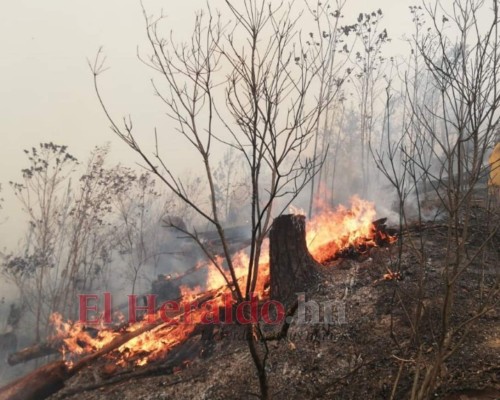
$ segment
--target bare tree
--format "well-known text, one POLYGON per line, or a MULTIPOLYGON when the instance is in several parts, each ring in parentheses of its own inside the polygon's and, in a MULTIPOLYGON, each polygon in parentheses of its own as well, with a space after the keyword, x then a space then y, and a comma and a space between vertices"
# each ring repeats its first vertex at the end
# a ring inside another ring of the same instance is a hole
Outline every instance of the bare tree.
POLYGON ((54 264, 52 258, 57 252, 57 246, 63 233, 58 222, 69 214, 69 194, 66 185, 69 175, 76 164, 76 159, 66 151, 66 147, 43 143, 39 149, 33 147, 31 151, 25 150, 31 163, 30 167, 23 170, 24 183, 10 183, 16 195, 21 202, 30 219, 31 230, 27 240, 25 255, 18 257, 9 257, 6 262, 6 269, 16 278, 21 289, 21 293, 25 298, 29 296, 33 298, 25 300, 35 317, 36 335, 36 341, 40 340, 44 323, 45 301, 44 301, 46 285, 50 284, 49 274, 54 264), (29 282, 33 282, 34 286, 31 290, 25 286, 29 282), (26 276, 33 279, 24 279, 26 276))
POLYGON ((238 214, 244 213, 245 199, 248 197, 250 190, 248 183, 249 178, 246 174, 245 161, 241 153, 236 151, 233 147, 229 147, 215 169, 214 174, 216 193, 216 199, 218 206, 223 212, 223 218, 226 224, 231 224, 239 222, 238 214))
POLYGON ((355 70, 353 74, 353 85, 355 89, 358 104, 360 121, 359 128, 361 176, 362 180, 361 186, 362 195, 366 196, 368 192, 368 183, 370 176, 370 162, 369 145, 373 140, 374 128, 377 122, 377 99, 378 101, 382 92, 379 82, 383 79, 385 73, 386 61, 382 54, 383 47, 390 40, 388 36, 387 30, 379 26, 383 18, 383 13, 381 9, 377 10, 369 13, 360 13, 357 20, 357 34, 359 38, 359 48, 355 54, 355 70))
MULTIPOLYGON (((413 385, 409 394, 410 399, 428 399, 439 383, 439 377, 446 361, 458 351, 473 329, 476 321, 498 304, 500 291, 499 275, 487 284, 483 275, 478 274, 478 305, 473 315, 456 317, 456 298, 460 280, 473 268, 485 268, 485 249, 492 247, 500 229, 498 210, 493 210, 486 205, 486 225, 474 228, 473 220, 475 199, 486 189, 480 189, 488 172, 485 158, 500 122, 500 104, 498 67, 500 59, 500 42, 498 2, 493 1, 490 16, 480 15, 488 6, 485 1, 467 0, 455 0, 449 9, 440 2, 426 3, 421 7, 412 9, 417 31, 413 43, 413 73, 405 75, 406 88, 404 95, 407 107, 401 135, 390 139, 390 129, 387 127, 388 152, 375 155, 377 165, 397 189, 404 226, 408 227, 410 222, 404 206, 410 192, 415 193, 416 197, 419 223, 423 221, 421 206, 422 191, 431 192, 436 205, 443 210, 447 229, 445 257, 439 261, 442 272, 443 299, 440 306, 440 326, 431 334, 433 351, 429 357, 423 352, 425 342, 421 329, 428 283, 424 279, 430 258, 423 234, 416 242, 410 238, 407 245, 419 262, 419 283, 417 305, 410 318, 416 350, 409 349, 408 358, 413 365, 413 385), (474 229, 482 229, 481 243, 473 247, 470 241, 474 229), (429 25, 425 34, 419 34, 425 16, 429 25)), ((393 399, 405 362, 403 360, 392 393, 393 399)))
POLYGON ((337 0, 333 9, 330 2, 306 2, 307 8, 314 22, 314 30, 310 32, 306 42, 309 51, 313 53, 319 79, 317 100, 320 106, 318 110, 322 115, 317 117, 314 136, 314 148, 313 157, 325 157, 325 162, 319 170, 317 182, 314 175, 311 180, 309 207, 310 217, 314 211, 314 200, 322 185, 322 173, 326 176, 331 166, 325 156, 331 144, 332 133, 336 111, 342 101, 342 87, 353 69, 345 67, 353 50, 353 44, 356 39, 355 35, 356 25, 342 25, 341 21, 344 17, 342 13, 347 1, 337 0), (325 102, 327 107, 322 107, 325 102))
MULTIPOLYGON (((153 82, 155 94, 164 102, 168 114, 177 125, 177 132, 197 151, 205 173, 204 183, 210 200, 207 206, 194 202, 187 193, 182 179, 174 175, 160 153, 160 142, 164 136, 155 131, 156 149, 152 156, 136 140, 130 118, 120 126, 109 113, 98 87, 98 78, 104 70, 104 59, 100 51, 92 66, 97 95, 115 133, 139 154, 148 169, 158 177, 174 194, 193 209, 201 219, 212 225, 218 233, 223 250, 226 266, 219 265, 215 256, 201 241, 196 231, 178 225, 171 219, 170 224, 194 239, 221 274, 232 291, 236 302, 248 300, 256 289, 262 245, 270 226, 272 215, 279 215, 307 184, 320 168, 323 157, 305 158, 322 112, 329 104, 327 95, 319 102, 309 95, 319 71, 324 67, 317 52, 301 47, 301 38, 297 30, 300 14, 296 14, 291 4, 272 5, 262 1, 246 0, 237 7, 230 1, 226 1, 227 9, 235 22, 226 26, 222 24, 220 15, 208 10, 208 14, 197 14, 191 40, 177 45, 171 34, 169 40, 161 35, 162 17, 154 19, 144 11, 148 38, 153 52, 148 58, 140 58, 155 71, 166 84, 166 89, 162 90, 157 82, 153 82), (242 285, 238 280, 223 226, 224 213, 217 201, 217 190, 214 180, 213 154, 219 146, 232 148, 242 155, 250 181, 251 194, 248 202, 251 240, 246 277, 242 285)), ((263 341, 263 352, 258 349, 254 334, 259 325, 249 325, 248 330, 248 346, 257 369, 262 398, 269 398, 266 373, 267 347, 263 341)))
POLYGON ((112 199, 113 207, 117 214, 117 226, 116 249, 126 264, 127 270, 130 275, 132 295, 136 290, 136 285, 142 271, 147 264, 154 267, 159 263, 160 249, 159 234, 161 215, 157 212, 159 208, 157 202, 160 195, 155 188, 155 181, 147 171, 137 175, 131 168, 118 167, 110 172, 110 179, 114 182, 112 186, 112 199), (122 190, 123 186, 127 186, 127 191, 122 190))
POLYGON ((78 165, 76 159, 67 151, 67 147, 44 142, 38 147, 25 151, 29 160, 29 167, 23 170, 23 183, 11 183, 14 193, 23 206, 29 220, 29 232, 26 238, 24 252, 20 254, 10 254, 3 260, 3 272, 19 287, 22 305, 34 316, 36 342, 46 335, 50 314, 56 310, 70 318, 75 318, 76 309, 69 300, 74 298, 79 290, 91 290, 93 286, 102 276, 103 271, 109 263, 112 243, 109 235, 111 231, 107 217, 110 211, 109 206, 108 183, 103 175, 103 163, 107 152, 107 148, 97 148, 92 154, 87 164, 86 169, 75 188, 71 179, 78 165))

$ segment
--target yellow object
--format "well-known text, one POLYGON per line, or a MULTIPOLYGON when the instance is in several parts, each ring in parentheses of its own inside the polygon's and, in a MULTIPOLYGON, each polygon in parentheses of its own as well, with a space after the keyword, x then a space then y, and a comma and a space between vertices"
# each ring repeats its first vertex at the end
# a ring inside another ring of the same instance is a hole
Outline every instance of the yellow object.
POLYGON ((500 143, 497 143, 494 149, 489 158, 490 172, 490 177, 489 186, 495 186, 500 187, 500 143))

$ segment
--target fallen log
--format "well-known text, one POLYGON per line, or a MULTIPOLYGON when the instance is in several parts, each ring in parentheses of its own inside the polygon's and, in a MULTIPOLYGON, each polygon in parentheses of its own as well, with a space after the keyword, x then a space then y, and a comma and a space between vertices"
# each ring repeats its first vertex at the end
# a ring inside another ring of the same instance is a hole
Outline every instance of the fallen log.
POLYGON ((42 400, 55 393, 64 387, 64 382, 78 372, 95 360, 104 355, 111 352, 136 337, 163 324, 169 324, 160 320, 144 326, 135 331, 126 333, 119 336, 101 349, 83 358, 72 367, 68 368, 64 361, 58 361, 41 367, 29 374, 0 389, 0 400, 42 400))
POLYGON ((64 387, 64 382, 98 358, 115 350, 129 341, 140 335, 153 329, 165 327, 171 324, 170 322, 165 322, 158 320, 153 323, 148 324, 132 332, 128 332, 115 338, 113 341, 96 352, 84 357, 70 368, 67 367, 64 361, 58 361, 44 366, 0 389, 0 400, 42 400, 46 398, 60 390, 64 387))
MULTIPOLYGON (((7 361, 10 366, 14 366, 18 364, 27 362, 31 360, 58 353, 64 344, 64 338, 55 338, 55 339, 43 341, 24 348, 8 355, 7 361)), ((91 327, 86 327, 87 332, 93 332, 97 335, 98 330, 91 327)), ((122 324, 114 328, 117 332, 127 325, 122 324)))
MULTIPOLYGON (((117 337, 101 349, 84 357, 77 362, 72 367, 68 367, 64 361, 57 361, 41 367, 29 374, 1 388, 0 389, 0 400, 42 400, 55 393, 64 387, 64 382, 97 359, 117 349, 131 340, 140 335, 154 329, 160 329, 172 325, 171 321, 165 322, 161 319, 158 319, 153 322, 149 323, 134 331, 125 333, 117 337)), ((216 291, 212 291, 196 299, 196 304, 202 304, 214 297, 216 291)), ((181 315, 181 312, 175 315, 181 315)), ((174 314, 171 318, 175 318, 174 314)))
POLYGON ((10 366, 14 366, 18 364, 22 363, 38 358, 58 353, 62 345, 62 341, 56 340, 58 341, 49 341, 35 344, 29 347, 24 348, 16 352, 11 354, 7 357, 7 361, 10 366))
MULTIPOLYGON (((46 356, 58 353, 63 345, 63 340, 55 340, 53 341, 46 341, 32 345, 15 352, 8 355, 7 360, 8 364, 12 366, 46 356)), ((177 303, 182 301, 182 295, 176 299, 177 303)), ((124 327, 124 325, 120 325, 114 329, 120 329, 124 327)), ((204 296, 202 301, 206 301, 205 296, 204 296)), ((212 298, 210 297, 207 299, 209 300, 212 298)), ((158 310, 160 303, 157 308, 158 310)), ((213 296, 213 294, 209 295, 213 296)))
MULTIPOLYGON (((127 332, 117 337, 104 347, 97 351, 84 357, 71 368, 71 372, 75 373, 84 368, 93 361, 102 356, 113 351, 134 338, 154 329, 162 329, 172 325, 171 321, 164 322, 160 317, 153 322, 149 323, 134 331, 127 332)), ((196 299, 196 304, 201 304, 213 298, 216 291, 212 291, 196 299)), ((171 316, 170 319, 182 314, 183 310, 171 316)))

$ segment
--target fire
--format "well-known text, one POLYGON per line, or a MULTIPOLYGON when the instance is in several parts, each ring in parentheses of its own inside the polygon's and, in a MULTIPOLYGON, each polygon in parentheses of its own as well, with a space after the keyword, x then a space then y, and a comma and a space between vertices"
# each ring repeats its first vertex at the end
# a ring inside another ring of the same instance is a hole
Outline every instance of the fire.
POLYGON ((138 366, 144 365, 151 361, 162 357, 175 346, 186 340, 200 321, 201 316, 200 313, 194 313, 192 323, 184 324, 179 321, 180 317, 173 318, 172 324, 166 327, 160 326, 144 333, 136 337, 119 347, 117 351, 120 357, 118 363, 120 365, 126 365, 128 362, 138 366))
POLYGON ((180 291, 183 299, 194 301, 203 291, 202 286, 198 285, 193 288, 189 288, 191 287, 185 285, 181 285, 180 287, 180 291))
MULTIPOLYGON (((232 281, 230 274, 227 270, 223 257, 216 257, 215 259, 217 266, 212 263, 208 268, 208 274, 206 282, 206 290, 215 290, 223 288, 223 291, 227 291, 227 281, 232 281), (222 271, 228 280, 226 280, 220 271, 222 271)), ((262 247, 262 254, 259 260, 259 273, 256 285, 256 294, 261 299, 266 297, 266 292, 265 287, 269 278, 269 247, 268 240, 265 240, 262 247)), ((242 250, 233 255, 231 262, 240 288, 245 288, 247 281, 247 273, 250 260, 246 250, 242 250)), ((193 296, 203 291, 198 285, 194 290, 182 286, 181 289, 182 296, 189 295, 193 296)))
POLYGON ((60 313, 53 313, 50 317, 50 321, 54 331, 53 335, 50 338, 51 341, 62 341, 62 346, 61 350, 64 358, 68 365, 72 365, 74 356, 87 354, 94 351, 99 350, 112 341, 115 337, 119 335, 119 332, 114 332, 101 326, 100 329, 91 329, 80 323, 74 323, 70 320, 64 321, 60 313))
MULTIPOLYGON (((382 243, 391 243, 397 239, 386 232, 384 220, 375 221, 376 215, 374 204, 353 196, 350 209, 339 205, 335 210, 325 206, 317 208, 321 211, 307 223, 306 236, 309 251, 316 260, 323 264, 351 250, 361 253, 382 243)), ((156 359, 160 359, 174 347, 188 339, 205 314, 202 306, 190 309, 189 321, 183 320, 186 316, 181 313, 173 316, 171 324, 158 324, 152 329, 134 338, 121 346, 114 353, 117 365, 144 365, 156 359)), ((141 321, 128 325, 123 324, 121 329, 113 330, 105 327, 89 328, 77 323, 65 322, 59 314, 53 314, 52 319, 55 333, 51 340, 61 340, 63 356, 71 366, 72 358, 100 350, 119 335, 139 329, 148 322, 141 321)), ((224 258, 218 256, 210 262, 205 262, 208 269, 206 285, 193 287, 181 286, 182 304, 196 304, 206 293, 211 292, 213 299, 209 301, 213 307, 222 307, 226 298, 231 298, 231 291, 226 283, 232 280, 224 258)), ((269 245, 267 239, 262 246, 262 253, 259 260, 259 273, 256 288, 256 295, 261 299, 268 298, 269 266, 269 245)), ((249 260, 248 251, 242 250, 233 256, 232 262, 239 287, 245 291, 249 260)), ((157 322, 161 316, 159 312, 155 317, 157 322)), ((304 213, 294 208, 293 213, 304 213)))
POLYGON ((323 263, 334 257, 340 252, 350 247, 362 247, 370 243, 373 238, 373 222, 376 217, 376 211, 373 203, 354 196, 351 200, 351 208, 349 209, 344 206, 340 205, 334 210, 326 207, 322 207, 321 211, 307 223, 306 233, 306 237, 309 250, 313 256, 318 262, 323 263))

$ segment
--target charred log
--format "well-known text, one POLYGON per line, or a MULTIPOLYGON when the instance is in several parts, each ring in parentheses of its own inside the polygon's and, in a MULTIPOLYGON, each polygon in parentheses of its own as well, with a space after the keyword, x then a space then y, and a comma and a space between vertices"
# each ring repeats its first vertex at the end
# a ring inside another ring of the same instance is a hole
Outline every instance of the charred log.
POLYGON ((280 301, 288 307, 293 304, 296 299, 296 293, 304 291, 315 282, 317 275, 317 268, 319 265, 309 253, 306 242, 305 220, 305 216, 288 214, 277 217, 274 221, 269 234, 270 242, 270 297, 274 300, 280 301))

